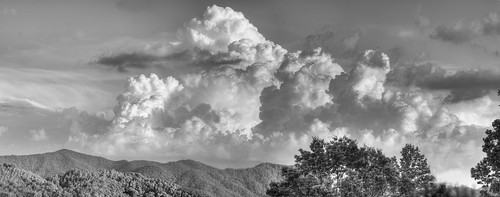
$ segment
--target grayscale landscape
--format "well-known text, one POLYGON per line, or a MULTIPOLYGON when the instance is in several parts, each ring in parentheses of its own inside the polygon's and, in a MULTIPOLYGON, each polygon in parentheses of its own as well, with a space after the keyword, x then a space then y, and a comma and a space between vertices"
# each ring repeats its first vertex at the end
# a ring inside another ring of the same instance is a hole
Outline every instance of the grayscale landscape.
POLYGON ((0 197, 29 196, 37 197, 68 196, 167 196, 252 197, 319 196, 428 197, 500 196, 500 0, 251 0, 0 0, 0 197))

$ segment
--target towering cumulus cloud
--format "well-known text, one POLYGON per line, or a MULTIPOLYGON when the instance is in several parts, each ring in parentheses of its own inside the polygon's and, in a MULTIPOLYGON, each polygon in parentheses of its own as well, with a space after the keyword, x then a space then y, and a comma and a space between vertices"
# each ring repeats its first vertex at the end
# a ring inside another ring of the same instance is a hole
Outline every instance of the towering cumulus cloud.
MULTIPOLYGON (((347 71, 334 61, 328 50, 310 47, 292 53, 265 38, 242 14, 231 9, 212 6, 207 9, 202 18, 190 21, 177 31, 178 40, 171 43, 151 44, 134 52, 156 58, 145 59, 144 65, 157 64, 169 71, 175 70, 180 72, 160 72, 156 74, 132 76, 127 81, 124 92, 118 96, 114 120, 105 125, 104 132, 90 133, 80 123, 69 138, 98 153, 117 156, 132 155, 151 157, 165 156, 171 159, 180 158, 195 158, 215 164, 223 164, 266 161, 284 163, 290 163, 300 147, 307 147, 313 135, 329 139, 335 135, 348 135, 364 143, 382 148, 390 154, 395 156, 405 143, 413 143, 421 147, 430 159, 431 165, 443 181, 454 170, 466 172, 480 157, 481 126, 463 119, 468 116, 460 113, 464 106, 456 105, 466 99, 459 88, 443 88, 452 96, 443 98, 442 94, 434 95, 439 80, 449 81, 468 76, 467 72, 452 75, 440 73, 433 74, 434 70, 423 66, 392 66, 388 56, 380 51, 368 50, 361 53, 347 71)), ((489 96, 487 92, 468 100, 489 96)), ((477 110, 478 116, 485 111, 477 110)), ((490 98, 488 105, 495 103, 490 98)))
POLYGON ((260 43, 265 41, 265 38, 258 32, 257 28, 248 21, 241 12, 236 12, 232 9, 228 7, 224 8, 213 6, 212 7, 208 7, 202 19, 193 19, 183 28, 179 29, 177 34, 179 39, 184 45, 197 47, 203 50, 207 50, 215 52, 227 50, 227 46, 235 41, 238 41, 242 39, 248 39, 256 43, 260 43))

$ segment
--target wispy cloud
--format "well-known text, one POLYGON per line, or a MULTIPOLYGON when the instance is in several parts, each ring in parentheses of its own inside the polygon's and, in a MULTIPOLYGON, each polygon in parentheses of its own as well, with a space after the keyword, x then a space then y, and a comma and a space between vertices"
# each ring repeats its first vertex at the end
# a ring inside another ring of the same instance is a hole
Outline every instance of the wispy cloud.
POLYGON ((8 128, 9 127, 2 127, 4 126, 0 127, 0 136, 1 138, 3 134, 4 135, 6 132, 7 134, 8 128))
POLYGON ((30 130, 29 132, 31 135, 31 139, 37 141, 47 140, 48 138, 44 129, 42 128, 40 129, 30 130))

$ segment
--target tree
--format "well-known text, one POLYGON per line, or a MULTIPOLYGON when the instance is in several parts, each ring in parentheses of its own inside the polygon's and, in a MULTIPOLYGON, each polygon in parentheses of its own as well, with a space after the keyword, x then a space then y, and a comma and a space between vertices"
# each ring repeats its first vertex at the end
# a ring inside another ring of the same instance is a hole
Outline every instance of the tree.
POLYGON ((471 174, 474 179, 479 181, 477 183, 482 185, 481 196, 491 196, 491 194, 496 194, 498 197, 500 193, 500 143, 499 145, 500 137, 500 119, 496 119, 492 124, 493 130, 486 130, 486 137, 482 139, 484 143, 482 147, 482 152, 486 153, 486 157, 481 160, 476 166, 471 169, 471 174))
POLYGON ((403 148, 401 152, 400 167, 401 171, 400 190, 401 196, 417 196, 418 194, 422 194, 425 190, 431 186, 435 180, 435 177, 431 173, 427 160, 423 154, 421 154, 419 148, 414 146, 410 144, 406 144, 403 148))
POLYGON ((358 147, 356 141, 345 137, 340 138, 334 137, 332 141, 326 143, 323 139, 314 138, 310 146, 310 151, 299 149, 300 155, 295 155, 295 165, 292 167, 287 167, 283 169, 284 181, 276 183, 271 183, 267 194, 271 196, 396 196, 397 190, 398 170, 396 158, 388 158, 380 150, 369 147, 358 147))

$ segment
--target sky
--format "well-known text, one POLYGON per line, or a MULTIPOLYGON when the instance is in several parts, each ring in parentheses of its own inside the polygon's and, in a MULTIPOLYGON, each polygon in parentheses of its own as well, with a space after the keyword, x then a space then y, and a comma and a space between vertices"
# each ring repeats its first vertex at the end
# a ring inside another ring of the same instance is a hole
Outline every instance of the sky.
POLYGON ((491 127, 491 122, 500 116, 498 91, 500 86, 500 0, 330 0, 304 1, 282 0, 264 1, 76 0, 0 0, 0 155, 43 153, 64 148, 113 159, 144 159, 164 162, 182 159, 193 159, 221 168, 249 167, 262 162, 292 164, 299 148, 307 149, 314 135, 328 140, 335 136, 348 136, 363 144, 380 148, 389 156, 397 156, 406 142, 418 146, 425 155, 438 181, 476 186, 470 175, 470 169, 484 157, 481 148, 485 130, 491 127))

